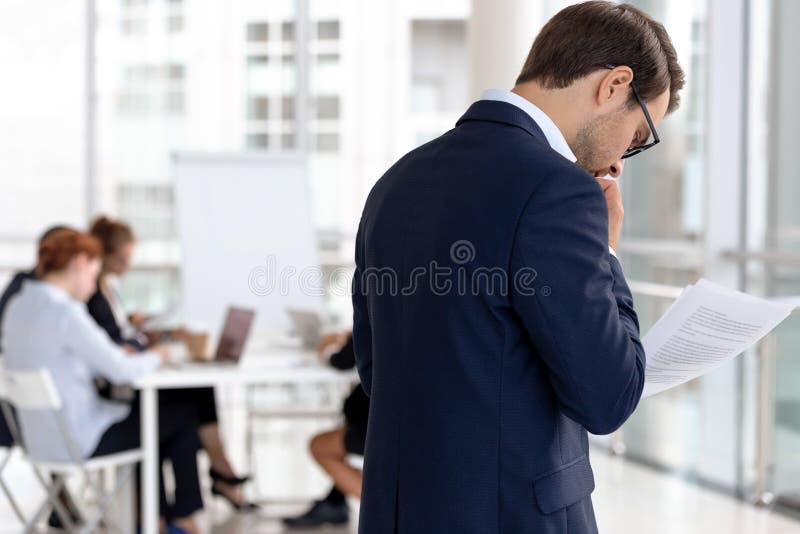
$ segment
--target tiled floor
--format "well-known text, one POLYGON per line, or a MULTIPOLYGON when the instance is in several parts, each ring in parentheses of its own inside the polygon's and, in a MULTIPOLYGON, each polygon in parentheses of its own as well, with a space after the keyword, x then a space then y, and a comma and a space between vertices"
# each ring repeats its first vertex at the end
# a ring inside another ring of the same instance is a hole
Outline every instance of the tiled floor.
MULTIPOLYGON (((800 534, 800 523, 781 515, 758 509, 725 496, 618 458, 611 458, 596 450, 593 457, 597 483, 594 501, 601 533, 628 534, 800 534)), ((279 520, 282 515, 299 510, 304 505, 298 504, 269 505, 256 515, 237 515, 230 512, 224 503, 211 501, 200 518, 207 532, 218 534, 277 534, 286 532, 279 520)), ((20 528, 4 502, 0 507, 0 532, 19 532, 20 528)), ((356 521, 352 520, 349 527, 304 531, 330 534, 349 534, 357 532, 356 521)), ((24 489, 22 473, 17 465, 9 475, 17 491, 24 489)), ((357 503, 353 503, 353 518, 357 516, 357 503)))
POLYGON ((597 488, 593 496, 600 533, 628 534, 800 534, 800 523, 785 516, 749 505, 732 498, 687 482, 674 476, 660 473, 634 463, 595 452, 592 459, 596 476, 597 488))
MULTIPOLYGON (((666 475, 619 458, 609 457, 599 451, 594 451, 593 462, 598 486, 593 496, 600 532, 614 534, 800 534, 800 523, 785 516, 751 506, 724 495, 697 486, 670 475, 666 475)), ((259 517, 231 517, 215 525, 213 532, 218 534, 251 533, 276 534, 286 532, 276 518, 281 512, 294 510, 298 507, 270 507, 259 517)), ((329 534, 348 534, 357 532, 356 524, 353 520, 350 528, 315 530, 329 534)))

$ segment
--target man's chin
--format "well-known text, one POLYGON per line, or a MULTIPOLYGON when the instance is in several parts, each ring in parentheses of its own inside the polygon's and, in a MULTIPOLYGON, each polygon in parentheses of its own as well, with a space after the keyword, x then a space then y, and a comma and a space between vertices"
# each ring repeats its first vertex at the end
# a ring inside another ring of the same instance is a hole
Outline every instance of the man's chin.
POLYGON ((591 170, 591 166, 587 165, 579 159, 574 163, 583 169, 593 175, 593 171, 591 170))

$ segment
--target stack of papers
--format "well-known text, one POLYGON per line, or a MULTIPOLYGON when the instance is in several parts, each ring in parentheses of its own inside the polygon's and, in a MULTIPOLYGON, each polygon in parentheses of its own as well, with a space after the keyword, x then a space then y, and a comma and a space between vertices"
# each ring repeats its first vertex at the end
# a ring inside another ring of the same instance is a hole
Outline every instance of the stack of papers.
POLYGON ((716 368, 750 348, 788 317, 795 306, 790 303, 766 300, 720 286, 701 278, 696 284, 688 286, 642 340, 647 358, 643 398, 651 396, 696 378, 716 368))

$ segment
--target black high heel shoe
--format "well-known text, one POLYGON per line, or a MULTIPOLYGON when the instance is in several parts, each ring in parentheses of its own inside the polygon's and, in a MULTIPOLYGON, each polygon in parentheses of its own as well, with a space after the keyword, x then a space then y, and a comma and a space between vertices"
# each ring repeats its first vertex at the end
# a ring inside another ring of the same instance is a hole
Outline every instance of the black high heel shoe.
POLYGON ((260 508, 257 504, 247 501, 237 502, 218 488, 215 484, 220 483, 232 487, 238 487, 250 480, 251 476, 239 477, 234 476, 232 477, 227 476, 211 468, 208 473, 214 482, 211 488, 212 495, 218 496, 223 498, 238 512, 253 512, 260 508))
POLYGON ((231 476, 226 476, 212 468, 209 468, 209 475, 213 481, 220 482, 224 483, 231 486, 238 486, 243 484, 251 480, 251 476, 247 475, 243 477, 231 476))
POLYGON ((211 493, 216 496, 221 497, 227 501, 237 512, 253 512, 260 509, 259 505, 248 501, 238 502, 234 500, 229 496, 222 491, 217 488, 216 486, 212 485, 211 489, 211 493))

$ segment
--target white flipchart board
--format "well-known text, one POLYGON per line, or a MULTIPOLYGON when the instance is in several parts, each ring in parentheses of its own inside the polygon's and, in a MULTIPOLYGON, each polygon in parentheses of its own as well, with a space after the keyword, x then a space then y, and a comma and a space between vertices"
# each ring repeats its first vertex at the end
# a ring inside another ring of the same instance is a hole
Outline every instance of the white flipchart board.
POLYGON ((181 246, 183 309, 187 323, 205 325, 214 336, 219 333, 227 307, 232 305, 256 309, 254 334, 261 335, 284 331, 290 326, 285 310, 289 307, 322 311, 322 297, 316 289, 302 288, 298 278, 302 272, 320 272, 315 233, 313 229, 306 159, 301 157, 246 154, 216 154, 180 153, 173 156, 173 174, 175 179, 177 220, 181 246), (279 276, 286 276, 286 287, 282 289, 279 276))

